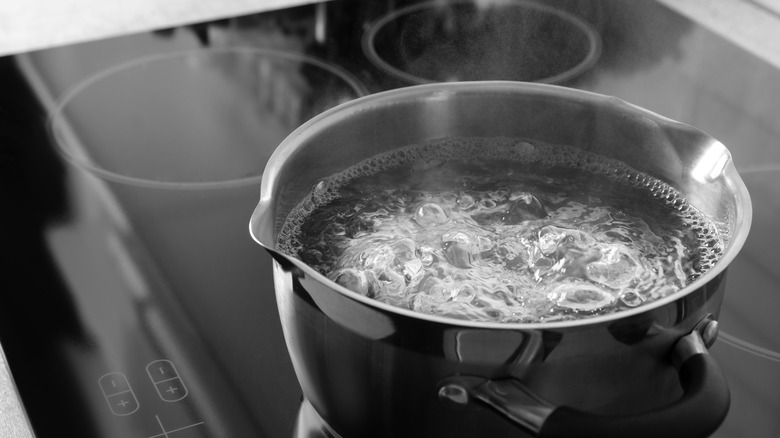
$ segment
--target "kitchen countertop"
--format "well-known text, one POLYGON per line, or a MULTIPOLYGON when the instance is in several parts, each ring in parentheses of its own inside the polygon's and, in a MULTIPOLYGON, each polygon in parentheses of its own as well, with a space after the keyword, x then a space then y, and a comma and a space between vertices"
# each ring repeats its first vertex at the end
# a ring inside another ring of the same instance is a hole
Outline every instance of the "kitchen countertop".
POLYGON ((293 6, 312 2, 310 0, 225 0, 209 1, 187 0, 138 0, 123 2, 116 2, 96 0, 6 0, 0 3, 0 56, 14 54, 119 36, 132 33, 160 29, 293 6), (48 32, 39 32, 46 28, 48 32))
POLYGON ((31 438, 34 436, 24 409, 19 398, 4 353, 0 347, 0 433, 3 437, 24 438, 31 438))
MULTIPOLYGON (((108 2, 97 0, 7 0, 0 3, 0 56, 14 54, 119 36, 139 32, 166 28, 283 8, 309 3, 314 0, 222 0, 205 2, 194 0, 137 0, 130 2, 108 2), (46 28, 49 32, 38 32, 46 28)), ((663 4, 712 30, 780 68, 780 7, 767 0, 658 0, 663 4)))
POLYGON ((717 1, 703 0, 659 0, 659 2, 707 28, 762 59, 776 67, 780 67, 780 4, 772 0, 721 0, 717 1))

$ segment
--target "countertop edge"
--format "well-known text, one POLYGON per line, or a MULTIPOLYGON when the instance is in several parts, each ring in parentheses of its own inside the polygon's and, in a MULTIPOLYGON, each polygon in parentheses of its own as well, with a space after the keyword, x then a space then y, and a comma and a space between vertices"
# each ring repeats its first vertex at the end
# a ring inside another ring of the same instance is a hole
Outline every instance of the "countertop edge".
POLYGON ((17 388, 10 371, 2 346, 0 344, 0 436, 11 438, 33 438, 35 435, 24 408, 17 388))
POLYGON ((767 7, 762 0, 657 0, 658 2, 671 9, 698 23, 727 40, 762 59, 775 67, 780 68, 780 8, 767 7))

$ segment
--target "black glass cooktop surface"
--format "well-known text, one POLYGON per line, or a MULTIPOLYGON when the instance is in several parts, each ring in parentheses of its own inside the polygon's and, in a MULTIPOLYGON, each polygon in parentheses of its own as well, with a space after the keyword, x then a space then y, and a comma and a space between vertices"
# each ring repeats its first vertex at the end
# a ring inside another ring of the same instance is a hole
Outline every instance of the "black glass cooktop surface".
POLYGON ((522 50, 500 43, 517 29, 503 22, 490 31, 430 40, 423 25, 404 25, 411 12, 421 12, 412 2, 333 1, 45 50, 0 59, 1 192, 7 206, 2 215, 4 282, 0 290, 0 340, 31 426, 37 437, 63 436, 138 438, 167 437, 276 437, 328 435, 303 399, 284 342, 274 296, 271 258, 248 236, 247 223, 258 198, 261 170, 277 143, 305 120, 339 103, 379 91, 438 80, 500 79, 548 82, 614 96, 709 132, 729 148, 750 192, 754 207, 753 229, 745 247, 729 269, 727 293, 720 319, 721 334, 711 350, 726 374, 732 394, 731 411, 714 437, 770 437, 780 435, 780 334, 775 219, 780 211, 780 70, 701 25, 654 1, 538 2, 557 11, 564 30, 522 50), (543 53, 534 68, 523 70, 505 59, 543 53), (428 58, 423 46, 449 54, 428 58), (97 158, 85 166, 85 153, 97 158))

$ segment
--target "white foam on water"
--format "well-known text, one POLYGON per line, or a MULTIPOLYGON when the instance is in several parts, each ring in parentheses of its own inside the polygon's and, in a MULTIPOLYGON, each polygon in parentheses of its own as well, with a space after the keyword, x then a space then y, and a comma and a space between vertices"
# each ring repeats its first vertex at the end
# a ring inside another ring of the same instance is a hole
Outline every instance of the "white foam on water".
POLYGON ((449 138, 401 148, 373 157, 318 182, 306 198, 290 213, 277 239, 280 250, 305 262, 345 287, 383 302, 427 313, 479 321, 528 322, 564 320, 608 313, 641 305, 674 292, 710 269, 722 251, 722 243, 713 224, 670 185, 630 168, 625 163, 568 146, 551 145, 523 139, 493 138, 449 138), (647 205, 625 212, 622 204, 613 205, 609 194, 625 189, 639 192, 657 206, 657 211, 647 205), (603 188, 581 194, 582 187, 592 181, 603 188), (563 179, 552 178, 565 170, 563 179), (650 208, 648 217, 641 211, 650 208))

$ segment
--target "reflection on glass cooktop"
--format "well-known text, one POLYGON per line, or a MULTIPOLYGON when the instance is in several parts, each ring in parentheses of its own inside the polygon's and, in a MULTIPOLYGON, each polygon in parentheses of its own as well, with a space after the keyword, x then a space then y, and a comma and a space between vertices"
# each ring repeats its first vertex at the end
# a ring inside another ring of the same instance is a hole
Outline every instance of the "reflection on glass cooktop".
POLYGON ((780 308, 780 296, 777 292, 778 272, 773 256, 780 243, 780 237, 776 231, 776 219, 780 211, 780 164, 768 166, 746 167, 741 173, 751 195, 754 211, 751 233, 740 255, 729 268, 729 287, 720 317, 721 331, 718 342, 713 347, 713 353, 719 360, 729 380, 732 397, 732 407, 725 423, 716 435, 720 437, 742 436, 775 437, 780 430, 775 414, 780 403, 780 346, 780 321, 777 317, 777 312, 780 308))
MULTIPOLYGON (((412 1, 365 2, 341 0, 36 52, 18 57, 18 65, 44 109, 31 116, 30 129, 43 130, 44 113, 53 112, 63 95, 87 78, 115 93, 90 96, 89 87, 77 91, 64 109, 69 123, 56 133, 60 141, 78 146, 62 155, 37 131, 34 153, 19 147, 21 180, 36 182, 19 188, 19 199, 44 199, 47 209, 37 204, 38 221, 25 221, 18 241, 38 243, 39 255, 52 266, 33 283, 45 296, 14 295, 14 308, 36 309, 38 298, 57 305, 51 316, 59 325, 31 329, 45 353, 32 357, 23 334, 32 324, 30 313, 4 311, 3 345, 33 426, 40 437, 55 436, 59 428, 51 424, 50 396, 38 386, 47 381, 59 399, 73 400, 67 428, 80 428, 82 437, 291 437, 302 397, 284 343, 274 297, 270 257, 249 239, 246 226, 255 203, 259 173, 274 144, 310 116, 348 98, 412 84, 369 56, 362 36, 391 12, 416 3, 412 1), (206 48, 227 52, 239 48, 244 55, 220 58, 159 55, 206 48), (230 176, 180 172, 185 164, 215 171, 211 163, 223 164, 230 176), (83 169, 86 154, 92 167, 110 166, 98 179, 83 169), (198 144, 198 152, 177 156, 176 145, 198 144), (230 156, 209 148, 230 141, 230 156), (113 108, 129 129, 119 131, 113 108), (167 149, 149 148, 162 137, 167 149), (166 58, 179 60, 156 71, 166 58), (265 148, 257 147, 259 137, 269 140, 265 148), (263 115, 262 129, 252 122, 263 115)), ((655 2, 563 1, 542 2, 599 34, 594 62, 559 84, 612 95, 706 131, 728 146, 754 200, 754 226, 745 248, 730 268, 719 339, 712 348, 728 377, 732 394, 731 410, 716 438, 779 436, 780 422, 775 414, 780 407, 780 325, 774 250, 780 245, 772 226, 780 211, 780 132, 780 72, 706 29, 655 2)), ((412 56, 431 53, 416 47, 388 55, 396 67, 412 56)), ((497 30, 466 29, 478 36, 462 44, 484 43, 497 30)), ((449 55, 435 61, 436 79, 447 77, 449 55)), ((472 46, 462 53, 479 53, 492 60, 500 58, 500 50, 488 53, 472 46)), ((396 22, 397 42, 416 36, 396 22)), ((451 31, 462 24, 449 17, 435 25, 451 31)), ((430 59, 415 59, 415 78, 430 59)), ((501 70, 468 67, 470 75, 501 70)), ((571 46, 572 53, 591 50, 590 46, 571 46)))

